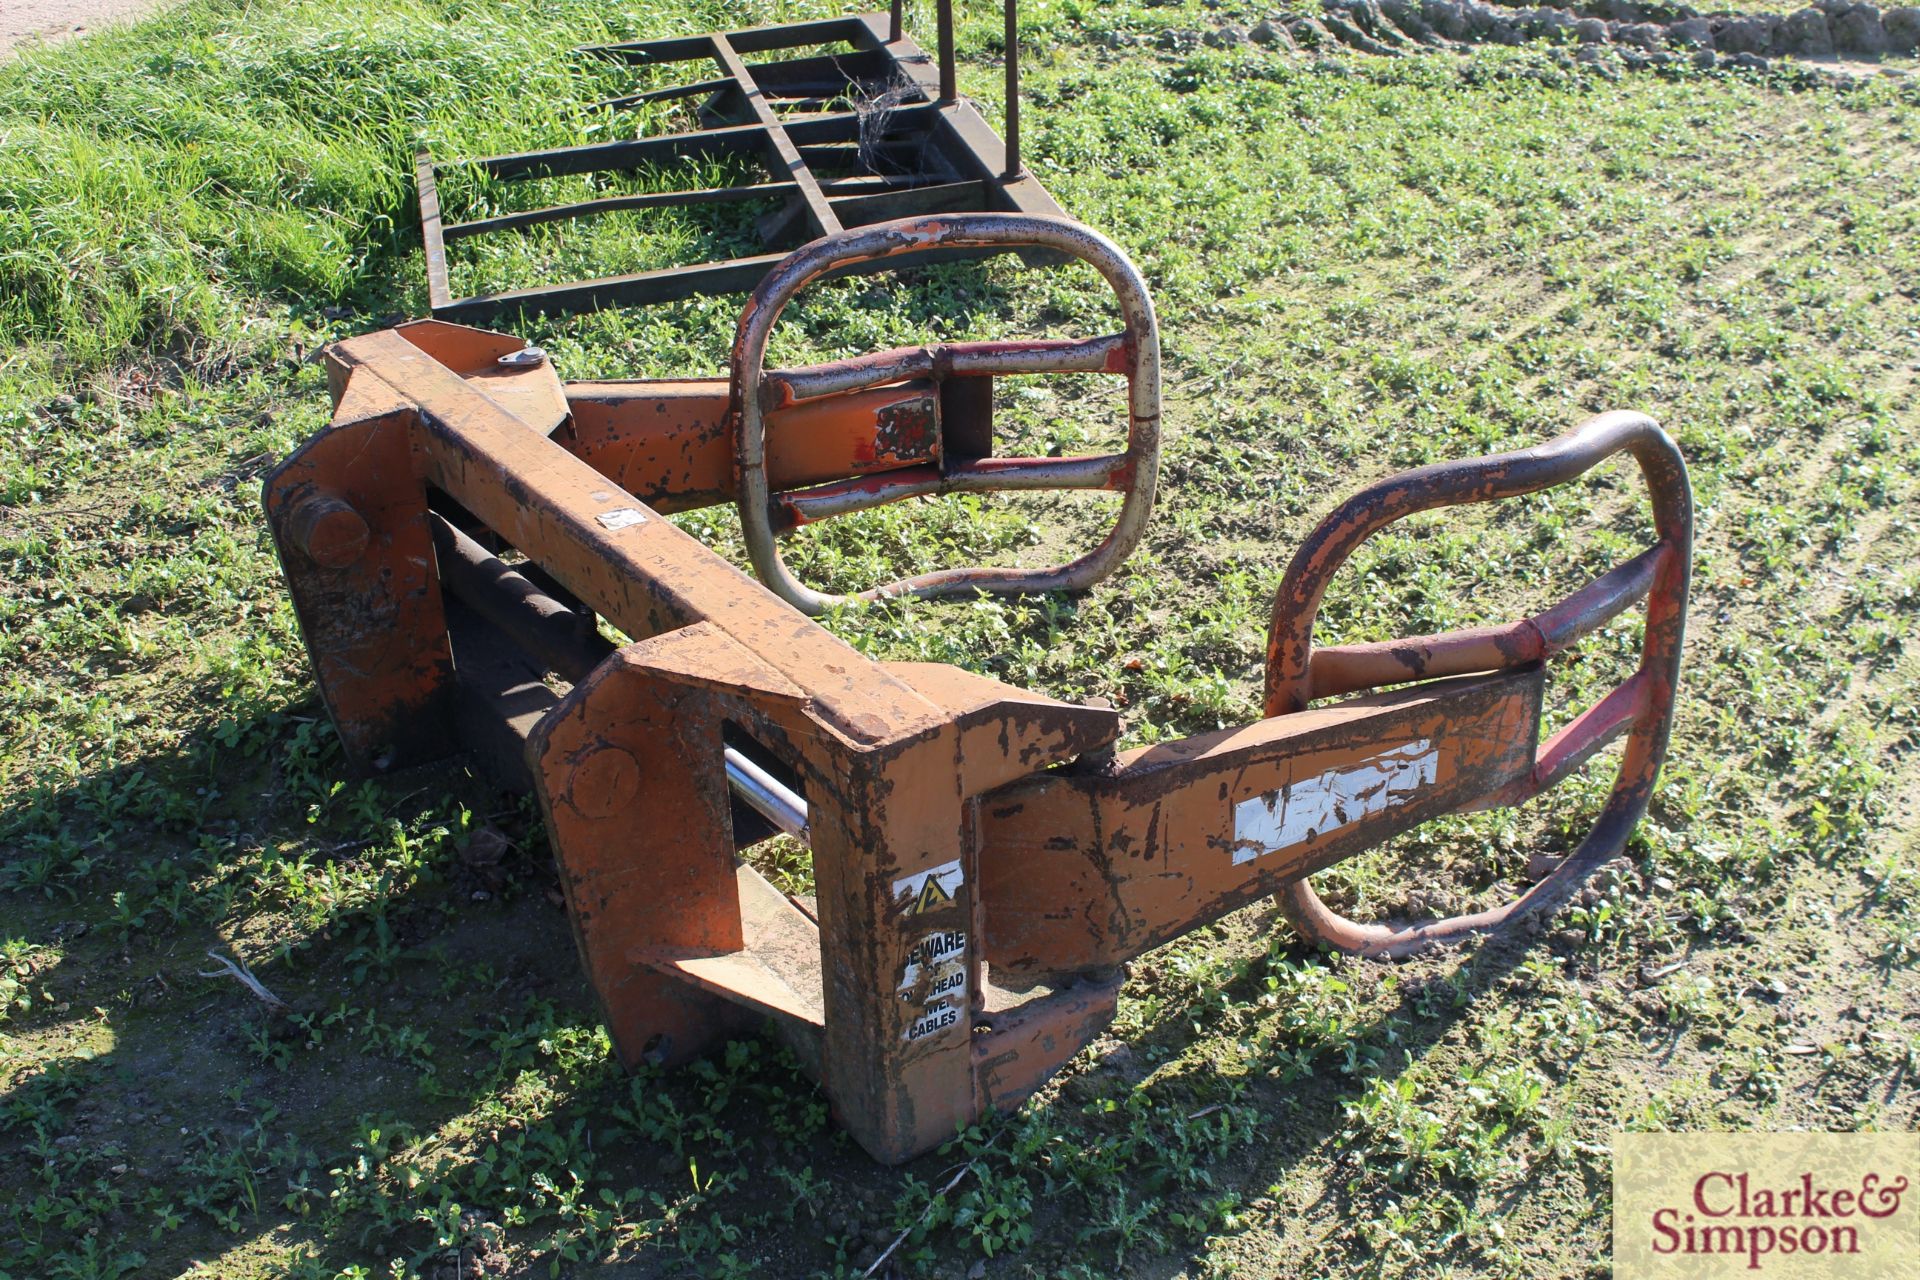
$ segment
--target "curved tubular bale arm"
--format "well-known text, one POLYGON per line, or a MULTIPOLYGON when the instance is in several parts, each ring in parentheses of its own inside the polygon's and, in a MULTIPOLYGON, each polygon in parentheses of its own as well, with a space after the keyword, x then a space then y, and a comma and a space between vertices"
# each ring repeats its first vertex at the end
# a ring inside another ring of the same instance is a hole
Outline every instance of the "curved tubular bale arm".
POLYGON ((1065 217, 987 212, 907 219, 827 236, 800 248, 769 272, 742 312, 732 355, 730 405, 743 536, 757 573, 770 590, 812 616, 851 598, 819 592, 798 581, 779 553, 776 536, 799 525, 920 495, 1005 489, 1107 489, 1124 494, 1115 526, 1097 547, 1069 563, 1036 570, 981 567, 947 569, 879 586, 852 598, 965 594, 980 590, 1003 594, 1085 589, 1117 569, 1143 537, 1157 483, 1161 394, 1157 324, 1144 281, 1122 252, 1103 236, 1065 217), (983 377, 1079 371, 1123 374, 1129 381, 1128 447, 1118 455, 1084 458, 942 459, 938 465, 780 494, 772 493, 767 471, 767 415, 796 403, 914 378, 983 377), (767 371, 766 346, 782 310, 802 288, 828 275, 863 264, 937 249, 1032 248, 1061 252, 1091 264, 1114 290, 1124 319, 1123 332, 1094 339, 964 343, 894 350, 802 369, 767 371))
POLYGON ((1279 904, 1305 938, 1344 950, 1396 957, 1437 942, 1453 941, 1565 903, 1591 872, 1620 853, 1645 811, 1668 744, 1680 667, 1691 562, 1692 500, 1684 461, 1668 435, 1650 418, 1630 411, 1601 414, 1554 441, 1532 449, 1421 468, 1385 480, 1350 499, 1325 520, 1296 554, 1275 597, 1267 653, 1266 713, 1274 717, 1304 710, 1312 698, 1384 684, 1474 671, 1511 670, 1542 662, 1644 597, 1648 612, 1637 673, 1544 744, 1530 773, 1468 808, 1515 805, 1557 784, 1605 744, 1626 733, 1627 744, 1610 797, 1587 837, 1561 865, 1517 900, 1485 911, 1400 928, 1352 922, 1329 910, 1303 877, 1279 892, 1279 904), (1314 652, 1311 629, 1332 575, 1368 537, 1408 515, 1436 508, 1507 499, 1571 482, 1620 452, 1632 454, 1651 493, 1657 544, 1544 613, 1512 625, 1314 652))

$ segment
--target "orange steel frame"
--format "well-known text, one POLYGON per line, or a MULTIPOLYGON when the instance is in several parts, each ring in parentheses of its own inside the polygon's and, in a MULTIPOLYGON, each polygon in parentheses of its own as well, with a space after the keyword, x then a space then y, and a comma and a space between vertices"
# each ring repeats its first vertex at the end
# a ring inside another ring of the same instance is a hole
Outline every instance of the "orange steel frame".
MULTIPOLYGON (((661 517, 666 512, 743 499, 775 533, 796 494, 879 500, 990 483, 1094 485, 1129 495, 1108 542, 1038 583, 1071 586, 1110 570, 1139 534, 1158 456, 1157 331, 1136 274, 1111 244, 1063 219, 955 214, 828 236, 775 268, 744 314, 730 379, 566 384, 518 339, 430 320, 342 342, 328 352, 334 420, 269 477, 265 505, 326 705, 356 766, 392 769, 494 744, 539 793, 585 967, 623 1061, 681 1062, 767 1023, 816 1074, 840 1121, 875 1158, 899 1162, 1026 1096, 1111 1021, 1127 960, 1239 906, 1273 894, 1310 940, 1391 955, 1559 905, 1596 866, 1617 854, 1647 805, 1671 724, 1687 593, 1691 505, 1680 455, 1649 418, 1609 413, 1538 449, 1421 469, 1375 485, 1336 510, 1299 551, 1277 592, 1268 661, 1267 718, 1241 728, 1116 754, 1119 719, 1110 708, 1065 703, 944 665, 871 661, 805 616, 824 601, 758 554, 764 586, 661 517), (1312 620, 1332 573, 1367 536, 1412 511, 1508 497, 1567 482, 1621 451, 1635 457, 1654 497, 1653 547, 1549 611, 1504 627, 1315 651, 1312 620), (986 242, 1029 242, 1092 260, 1121 294, 1125 332, 1088 343, 976 344, 892 353, 810 370, 762 371, 758 353, 787 296, 841 264, 986 242), (1330 914, 1307 886, 1308 875, 1440 814, 1527 800, 1624 735, 1619 780, 1590 837, 1550 877, 1499 911, 1405 928, 1357 925, 1330 914), (1130 445, 1112 460, 991 459, 991 378, 1061 368, 1102 367, 1129 378, 1130 445), (1543 745, 1538 739, 1545 660, 1643 599, 1647 618, 1641 666, 1624 685, 1543 745), (730 747, 749 753, 803 797, 817 896, 789 899, 737 856, 770 829, 732 795, 720 762, 730 747), (600 619, 634 640, 617 648, 599 636, 600 619)), ((891 585, 894 591, 1034 589, 1031 576, 976 571, 891 585)))

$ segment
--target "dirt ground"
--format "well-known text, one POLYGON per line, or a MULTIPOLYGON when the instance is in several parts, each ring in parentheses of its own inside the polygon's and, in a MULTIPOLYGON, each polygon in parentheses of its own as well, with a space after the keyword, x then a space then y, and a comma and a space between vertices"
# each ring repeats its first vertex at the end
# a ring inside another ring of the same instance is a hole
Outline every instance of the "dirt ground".
POLYGON ((110 25, 133 20, 165 4, 168 0, 8 0, 0 9, 0 58, 8 55, 18 46, 36 39, 51 42, 97 30, 110 25))

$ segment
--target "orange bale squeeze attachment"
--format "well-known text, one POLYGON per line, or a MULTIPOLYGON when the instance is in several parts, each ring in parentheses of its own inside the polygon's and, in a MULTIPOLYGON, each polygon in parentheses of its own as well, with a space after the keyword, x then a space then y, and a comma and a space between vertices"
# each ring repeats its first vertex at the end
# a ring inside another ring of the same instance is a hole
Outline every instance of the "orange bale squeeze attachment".
POLYGON ((816 1074, 840 1121, 879 1160, 902 1161, 1026 1096, 1110 1022, 1129 959, 1238 907, 1274 894, 1308 939, 1374 954, 1398 954, 1562 904, 1592 870, 1618 853, 1646 808, 1671 727, 1687 593, 1692 507, 1682 458, 1650 418, 1608 413, 1537 449, 1419 469, 1379 483, 1342 505, 1307 540, 1279 585, 1267 659, 1266 719, 1244 727, 1121 753, 1114 710, 1057 701, 946 665, 871 661, 808 618, 834 601, 797 580, 779 556, 777 536, 799 524, 920 494, 1044 488, 1100 488, 1124 495, 1112 531, 1075 561, 1042 570, 957 568, 881 587, 868 595, 1080 590, 1113 570, 1143 536, 1158 471, 1160 391, 1157 323, 1143 282, 1114 245, 1066 218, 974 213, 888 223, 815 240, 773 268, 743 313, 729 379, 562 383, 544 355, 511 337, 430 321, 340 342, 328 352, 335 418, 268 479, 265 504, 326 706, 355 765, 386 770, 468 751, 538 791, 585 965, 622 1060, 678 1063, 768 1023, 816 1074), (1543 614, 1502 627, 1315 650, 1312 620, 1333 572, 1370 535, 1414 511, 1507 498, 1571 481, 1623 451, 1636 459, 1653 497, 1653 546, 1543 614), (766 370, 765 342, 786 301, 817 278, 921 251, 1017 246, 1090 262, 1115 291, 1125 328, 1109 337, 917 347, 804 369, 766 370), (1529 800, 1624 734, 1618 781, 1590 836, 1550 876, 1501 910, 1403 928, 1354 924, 1328 912, 1306 877, 1439 815, 1529 800), (1107 372, 1127 380, 1128 445, 1113 456, 1028 459, 993 456, 992 378, 1060 371, 1107 372), (1646 632, 1637 673, 1543 745, 1538 729, 1546 660, 1642 600, 1646 632), (663 513, 735 501, 759 582, 679 530, 663 513), (816 896, 787 897, 738 856, 779 829, 812 846, 816 896), (600 621, 634 640, 615 649, 600 621))

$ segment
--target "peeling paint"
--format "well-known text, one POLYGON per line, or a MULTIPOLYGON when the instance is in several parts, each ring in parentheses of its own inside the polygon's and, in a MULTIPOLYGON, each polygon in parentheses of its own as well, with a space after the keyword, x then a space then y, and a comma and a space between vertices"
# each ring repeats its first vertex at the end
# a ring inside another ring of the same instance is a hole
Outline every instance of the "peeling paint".
POLYGON ((1425 738, 1380 753, 1357 765, 1327 771, 1235 805, 1233 864, 1245 864, 1260 856, 1296 846, 1403 803, 1436 782, 1440 752, 1425 738))

